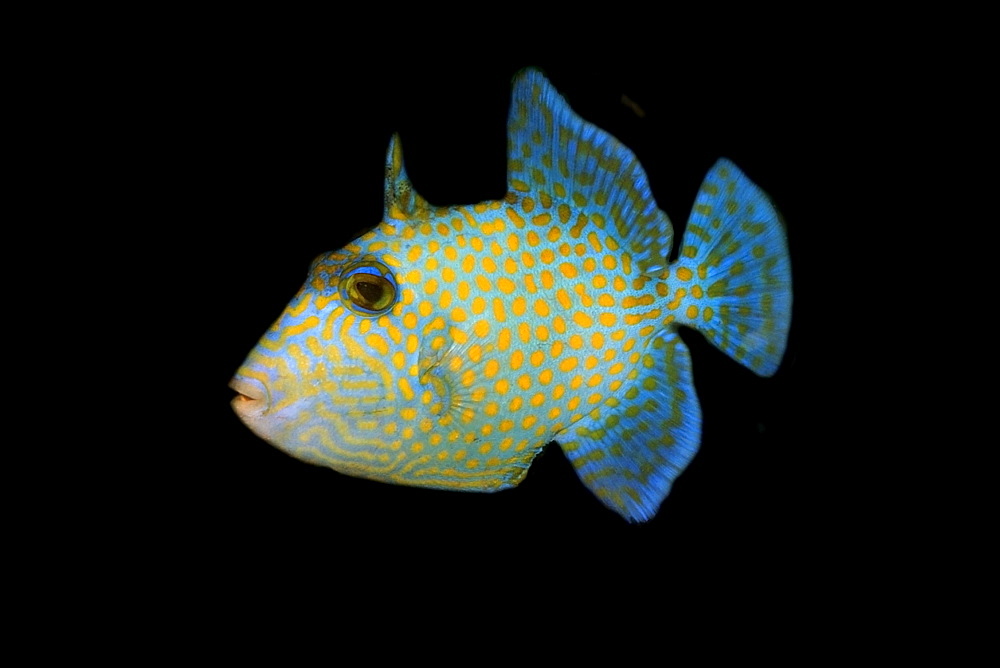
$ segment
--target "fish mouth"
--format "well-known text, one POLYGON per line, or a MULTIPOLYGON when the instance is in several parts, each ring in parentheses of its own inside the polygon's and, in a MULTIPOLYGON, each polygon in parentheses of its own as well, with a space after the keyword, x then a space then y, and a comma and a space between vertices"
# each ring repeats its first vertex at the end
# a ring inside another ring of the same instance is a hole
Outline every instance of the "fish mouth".
POLYGON ((259 381, 236 375, 229 383, 229 387, 238 393, 231 402, 232 409, 242 418, 256 418, 264 414, 270 405, 270 397, 265 385, 259 381))

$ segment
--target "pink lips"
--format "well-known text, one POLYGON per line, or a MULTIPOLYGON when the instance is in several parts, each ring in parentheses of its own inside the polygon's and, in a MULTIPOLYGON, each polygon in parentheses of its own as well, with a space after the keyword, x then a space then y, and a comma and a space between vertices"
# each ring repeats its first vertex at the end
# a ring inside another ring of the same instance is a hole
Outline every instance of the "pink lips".
POLYGON ((229 382, 229 387, 239 394, 230 402, 234 410, 240 417, 247 418, 257 417, 266 411, 270 403, 269 395, 265 386, 257 380, 236 376, 229 382))

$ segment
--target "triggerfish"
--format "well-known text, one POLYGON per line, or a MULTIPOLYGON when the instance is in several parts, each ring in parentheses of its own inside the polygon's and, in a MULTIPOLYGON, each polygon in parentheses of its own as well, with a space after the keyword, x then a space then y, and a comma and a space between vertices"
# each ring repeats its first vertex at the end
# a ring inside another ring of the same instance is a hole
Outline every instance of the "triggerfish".
POLYGON ((679 326, 693 327, 721 350, 762 377, 775 373, 784 354, 791 313, 791 276, 784 228, 769 198, 732 163, 722 158, 710 169, 699 191, 674 263, 667 262, 674 244, 671 223, 652 197, 646 174, 633 153, 610 135, 578 117, 540 72, 528 69, 516 75, 508 121, 507 191, 503 199, 465 206, 433 207, 414 190, 405 172, 399 135, 391 137, 386 160, 384 220, 345 247, 314 259, 304 285, 242 365, 232 381, 234 411, 256 435, 296 458, 349 475, 398 484, 488 492, 515 487, 547 443, 556 440, 582 481, 605 505, 631 522, 653 518, 674 481, 694 457, 700 442, 701 413, 693 382, 690 352, 678 334, 679 326))

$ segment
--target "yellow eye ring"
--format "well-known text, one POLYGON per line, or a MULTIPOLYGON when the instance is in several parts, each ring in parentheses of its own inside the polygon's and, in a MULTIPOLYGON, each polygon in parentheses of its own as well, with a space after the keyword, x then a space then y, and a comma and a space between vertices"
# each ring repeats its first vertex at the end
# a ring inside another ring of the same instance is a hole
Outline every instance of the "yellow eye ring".
POLYGON ((380 315, 390 310, 396 301, 398 290, 396 281, 390 269, 379 261, 366 260, 349 264, 342 272, 339 287, 341 296, 346 306, 359 315, 370 316, 380 315))

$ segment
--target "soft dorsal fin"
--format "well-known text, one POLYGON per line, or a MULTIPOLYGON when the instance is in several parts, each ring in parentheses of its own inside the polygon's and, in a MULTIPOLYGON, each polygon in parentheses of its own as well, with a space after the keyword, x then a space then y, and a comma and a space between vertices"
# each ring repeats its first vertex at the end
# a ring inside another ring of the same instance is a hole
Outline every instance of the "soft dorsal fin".
POLYGON ((430 208, 428 204, 414 189, 406 173, 402 152, 401 143, 398 133, 394 133, 390 141, 386 156, 385 175, 384 220, 406 220, 416 217, 426 216, 430 208))
POLYGON ((578 222, 569 218, 583 213, 599 225, 603 222, 626 246, 640 270, 646 274, 665 268, 672 243, 672 227, 666 214, 659 210, 652 196, 645 173, 634 154, 609 134, 578 117, 540 71, 528 69, 518 74, 514 81, 511 108, 508 120, 508 179, 510 192, 523 200, 530 197, 539 214, 548 213, 568 224, 578 222))

